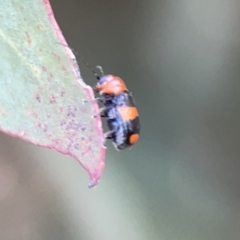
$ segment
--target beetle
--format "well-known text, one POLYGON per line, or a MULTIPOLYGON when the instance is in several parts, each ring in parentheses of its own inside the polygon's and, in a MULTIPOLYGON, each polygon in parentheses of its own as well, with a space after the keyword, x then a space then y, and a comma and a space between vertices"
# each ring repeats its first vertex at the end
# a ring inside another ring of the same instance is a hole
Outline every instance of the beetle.
MULTIPOLYGON (((93 116, 96 117, 99 115, 104 118, 107 118, 107 123, 109 130, 104 135, 104 147, 106 143, 106 139, 112 139, 113 143, 117 150, 121 150, 129 148, 137 142, 139 138, 140 130, 140 123, 139 118, 138 111, 135 105, 134 100, 132 94, 128 90, 124 81, 119 77, 110 74, 106 76, 103 71, 102 67, 98 66, 97 67, 100 71, 102 75, 101 78, 95 71, 84 59, 80 57, 80 59, 93 73, 96 77, 98 81, 95 87, 93 89, 102 96, 94 99, 94 101, 102 102, 104 106, 98 113, 93 116)), ((72 59, 78 70, 78 65, 76 59, 72 59)), ((57 43, 72 50, 69 46, 61 43, 57 43)))
MULTIPOLYGON (((96 99, 97 101, 102 102, 104 106, 95 116, 100 115, 103 117, 107 118, 107 123, 109 130, 104 135, 104 139, 112 139, 113 143, 117 150, 121 150, 129 148, 137 142, 139 138, 140 130, 140 126, 139 115, 132 95, 127 88, 125 82, 119 77, 112 75, 105 75, 101 67, 97 66, 102 74, 101 78, 95 73, 98 80, 94 90, 102 96, 96 99)), ((105 140, 104 143, 105 146, 105 140)))

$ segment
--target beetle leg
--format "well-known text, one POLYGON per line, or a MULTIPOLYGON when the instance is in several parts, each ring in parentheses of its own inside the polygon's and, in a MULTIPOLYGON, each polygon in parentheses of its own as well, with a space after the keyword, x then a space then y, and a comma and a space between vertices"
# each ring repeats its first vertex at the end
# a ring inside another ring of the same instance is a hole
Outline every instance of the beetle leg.
POLYGON ((96 102, 94 101, 104 103, 105 102, 105 98, 101 97, 97 97, 99 98, 96 98, 92 100, 89 101, 92 102, 96 102))
POLYGON ((84 103, 91 102, 91 103, 94 102, 99 102, 104 103, 105 101, 105 99, 100 97, 90 100, 88 100, 84 99, 83 101, 84 103))
POLYGON ((96 98, 93 100, 99 102, 104 103, 105 102, 105 98, 97 97, 99 98, 96 98))
POLYGON ((108 131, 104 133, 103 147, 104 146, 106 146, 106 140, 108 139, 112 139, 112 134, 116 131, 112 130, 110 131, 108 131))
POLYGON ((110 131, 108 131, 104 133, 104 138, 107 139, 112 139, 112 134, 116 131, 112 130, 110 131))
POLYGON ((96 118, 99 114, 101 117, 107 117, 107 111, 112 107, 102 107, 104 108, 100 108, 100 110, 92 117, 96 118))

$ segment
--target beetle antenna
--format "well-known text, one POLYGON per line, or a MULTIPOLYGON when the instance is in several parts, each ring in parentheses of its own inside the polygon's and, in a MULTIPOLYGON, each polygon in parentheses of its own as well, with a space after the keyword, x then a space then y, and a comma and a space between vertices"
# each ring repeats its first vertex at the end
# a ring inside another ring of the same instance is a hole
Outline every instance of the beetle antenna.
MULTIPOLYGON (((80 61, 82 61, 87 67, 88 68, 89 68, 94 75, 95 75, 98 80, 100 79, 100 77, 97 73, 88 62, 87 62, 83 59, 85 58, 79 57, 80 61)), ((63 44, 58 42, 58 44, 59 44, 72 50, 75 54, 76 55, 78 55, 78 53, 73 49, 67 45, 63 44)), ((103 71, 100 70, 102 74, 103 71)))
POLYGON ((91 71, 96 77, 99 81, 100 77, 88 62, 86 62, 81 56, 80 59, 91 71))

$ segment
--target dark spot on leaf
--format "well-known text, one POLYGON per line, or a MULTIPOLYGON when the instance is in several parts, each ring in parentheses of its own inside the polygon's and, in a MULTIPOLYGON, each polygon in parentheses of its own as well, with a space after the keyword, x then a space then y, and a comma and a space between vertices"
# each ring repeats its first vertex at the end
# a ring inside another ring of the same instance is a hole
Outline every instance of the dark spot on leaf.
POLYGON ((62 66, 62 70, 64 71, 68 71, 67 70, 65 66, 62 66))
POLYGON ((31 37, 30 37, 28 32, 26 32, 27 38, 28 39, 26 39, 28 44, 31 44, 32 42, 31 37))
POLYGON ((38 116, 36 112, 34 111, 30 111, 29 114, 34 117, 37 117, 38 116))
POLYGON ((45 73, 47 70, 47 68, 43 66, 42 65, 42 69, 45 73))
POLYGON ((48 129, 48 125, 46 123, 43 128, 43 130, 45 133, 48 129))
POLYGON ((56 99, 54 94, 50 94, 50 103, 56 103, 56 99))
POLYGON ((63 97, 65 93, 65 90, 62 90, 61 93, 62 98, 63 97))
POLYGON ((39 30, 43 30, 43 26, 40 24, 38 24, 37 27, 39 30))
POLYGON ((35 98, 36 98, 38 102, 41 102, 41 99, 39 94, 36 94, 35 98))
POLYGON ((61 126, 62 126, 66 124, 66 122, 67 121, 63 120, 60 122, 61 126))
POLYGON ((53 52, 52 55, 53 53, 54 58, 58 61, 61 59, 60 56, 53 52))
POLYGON ((38 122, 36 122, 35 125, 37 127, 41 127, 41 124, 38 122))
POLYGON ((74 108, 72 106, 68 106, 67 109, 67 116, 69 117, 72 116, 70 117, 75 117, 74 108))

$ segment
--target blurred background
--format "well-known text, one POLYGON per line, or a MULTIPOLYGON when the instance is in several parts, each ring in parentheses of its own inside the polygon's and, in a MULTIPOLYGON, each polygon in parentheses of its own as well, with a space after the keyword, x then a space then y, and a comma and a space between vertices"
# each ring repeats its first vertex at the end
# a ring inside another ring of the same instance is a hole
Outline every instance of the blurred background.
MULTIPOLYGON (((67 156, 23 142, 0 133, 0 228, 1 240, 15 239, 22 240, 168 240, 240 240, 240 232, 240 74, 240 3, 236 0, 177 0, 173 1, 157 0, 114 1, 106 0, 51 0, 56 19, 69 45, 93 66, 101 65, 105 72, 120 76, 125 80, 133 94, 140 113, 141 121, 141 139, 130 151, 117 152, 109 141, 108 145, 105 170, 97 188, 91 190, 87 189, 88 175, 75 160, 67 156)), ((93 74, 80 62, 82 76, 89 85, 94 85, 96 81, 93 74)))

